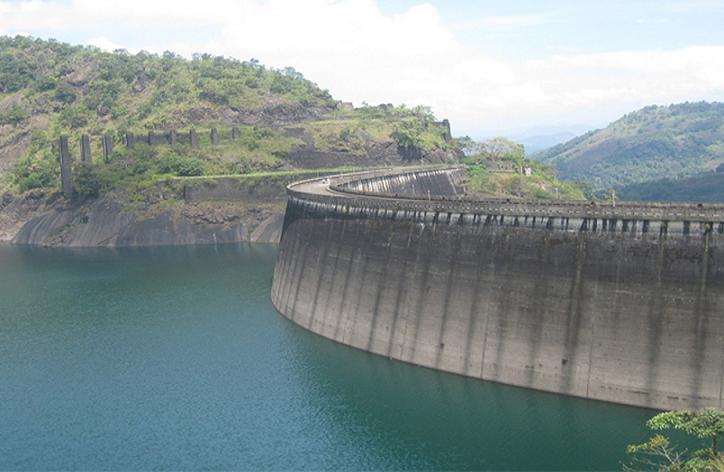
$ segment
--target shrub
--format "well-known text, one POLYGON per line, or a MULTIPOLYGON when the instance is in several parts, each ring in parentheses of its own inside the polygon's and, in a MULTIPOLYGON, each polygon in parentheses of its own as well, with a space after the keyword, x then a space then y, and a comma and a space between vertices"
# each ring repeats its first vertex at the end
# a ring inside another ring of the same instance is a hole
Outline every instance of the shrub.
POLYGON ((32 71, 27 62, 17 56, 10 51, 3 51, 0 55, 0 93, 11 93, 22 89, 32 82, 33 76, 32 71))
POLYGON ((28 157, 18 160, 13 166, 11 173, 12 177, 11 179, 21 192, 36 188, 46 188, 54 185, 59 171, 57 161, 47 156, 39 156, 35 159, 28 157))
POLYGON ((19 124, 26 120, 29 116, 28 112, 22 107, 18 103, 11 105, 10 109, 5 112, 0 114, 0 125, 8 124, 15 125, 19 124))
POLYGON ((158 163, 158 169, 160 173, 171 173, 180 176, 199 176, 204 174, 204 164, 202 160, 194 157, 186 157, 173 154, 162 156, 158 163))
POLYGON ((95 166, 84 162, 76 167, 75 172, 73 185, 76 193, 82 197, 87 198, 95 198, 99 196, 103 185, 95 166))
POLYGON ((76 99, 76 95, 73 90, 71 86, 64 82, 60 82, 56 87, 55 92, 53 96, 55 100, 67 104, 74 102, 76 99))
POLYGON ((81 128, 87 125, 89 120, 88 113, 88 109, 82 106, 76 106, 74 105, 63 109, 60 114, 60 122, 68 128, 76 129, 81 128))

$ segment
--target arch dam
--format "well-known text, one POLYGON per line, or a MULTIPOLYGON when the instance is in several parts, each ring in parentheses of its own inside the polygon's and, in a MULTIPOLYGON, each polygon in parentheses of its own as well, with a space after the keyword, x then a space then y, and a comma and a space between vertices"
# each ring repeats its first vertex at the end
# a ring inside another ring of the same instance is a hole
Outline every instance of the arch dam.
POLYGON ((288 203, 271 296, 276 309, 296 324, 335 341, 396 360, 490 381, 587 398, 659 409, 722 407, 724 380, 724 205, 648 203, 591 204, 584 202, 469 200, 461 195, 462 168, 406 169, 361 173, 299 182, 288 186, 288 203))

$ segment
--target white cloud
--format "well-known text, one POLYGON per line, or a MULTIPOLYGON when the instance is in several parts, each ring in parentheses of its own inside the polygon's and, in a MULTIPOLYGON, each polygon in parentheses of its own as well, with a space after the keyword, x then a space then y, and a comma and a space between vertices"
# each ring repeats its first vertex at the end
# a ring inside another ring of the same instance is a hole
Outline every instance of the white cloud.
POLYGON ((546 16, 483 17, 452 25, 445 23, 432 5, 422 3, 396 15, 384 14, 373 0, 268 0, 220 0, 212 2, 127 0, 119 3, 106 0, 72 0, 66 4, 47 0, 8 3, 0 0, 0 32, 28 31, 41 37, 74 37, 107 50, 119 48, 154 51, 173 50, 189 57, 193 52, 208 52, 246 59, 254 57, 273 67, 293 66, 343 100, 374 103, 430 104, 439 116, 450 118, 456 131, 480 136, 484 133, 515 133, 529 127, 559 123, 610 121, 622 113, 647 104, 724 97, 724 44, 664 50, 636 50, 586 54, 566 53, 534 61, 488 56, 456 38, 457 28, 499 29, 527 27, 551 20, 546 16))
POLYGON ((138 49, 128 48, 123 45, 114 42, 107 38, 103 36, 99 36, 88 39, 87 44, 100 48, 102 50, 109 52, 120 49, 126 49, 129 53, 135 54, 141 50, 138 49))
POLYGON ((485 16, 478 18, 474 18, 453 22, 450 26, 455 30, 497 30, 521 28, 545 24, 550 22, 551 18, 546 15, 510 15, 508 16, 485 16))

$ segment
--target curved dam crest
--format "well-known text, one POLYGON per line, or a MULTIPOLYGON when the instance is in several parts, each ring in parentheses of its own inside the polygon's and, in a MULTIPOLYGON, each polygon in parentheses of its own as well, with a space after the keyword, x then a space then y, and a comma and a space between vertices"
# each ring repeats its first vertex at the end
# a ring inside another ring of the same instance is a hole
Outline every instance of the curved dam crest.
POLYGON ((467 376, 551 392, 658 409, 673 409, 711 406, 721 408, 724 385, 724 253, 724 206, 622 203, 616 206, 571 202, 525 202, 498 200, 466 201, 462 195, 462 168, 378 171, 305 181, 288 186, 289 197, 271 297, 277 310, 298 325, 333 340, 394 359, 467 376))

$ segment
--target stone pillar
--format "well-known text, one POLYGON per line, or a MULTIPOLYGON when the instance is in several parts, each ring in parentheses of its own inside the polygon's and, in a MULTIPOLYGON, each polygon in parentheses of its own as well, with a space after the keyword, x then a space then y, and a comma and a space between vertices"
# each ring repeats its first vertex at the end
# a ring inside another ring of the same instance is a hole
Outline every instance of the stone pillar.
POLYGON ((61 189, 66 199, 70 200, 73 196, 72 175, 72 158, 69 149, 67 136, 61 136, 59 139, 59 156, 61 176, 61 189))
POLYGON ((193 147, 197 147, 199 144, 198 137, 196 132, 194 128, 189 131, 189 137, 190 145, 193 147))
POLYGON ((111 134, 104 134, 102 140, 104 162, 109 163, 113 147, 113 142, 111 134))
POLYGON ((210 132, 210 136, 211 144, 213 145, 217 145, 219 140, 217 128, 212 128, 210 132))
POLYGON ((81 162, 86 163, 92 163, 92 157, 91 152, 90 139, 88 135, 85 134, 81 136, 81 148, 80 152, 81 162))
POLYGON ((177 137, 176 130, 171 130, 169 133, 169 144, 173 146, 175 146, 177 143, 177 137))
POLYGON ((238 127, 233 127, 232 130, 232 139, 235 140, 240 137, 240 131, 238 127))
POLYGON ((135 143, 135 138, 132 132, 127 131, 126 134, 126 146, 129 148, 133 147, 133 146, 135 143))
POLYGON ((443 138, 445 142, 448 142, 452 140, 450 123, 448 119, 446 118, 447 119, 443 119, 442 124, 444 129, 443 132, 443 138))

